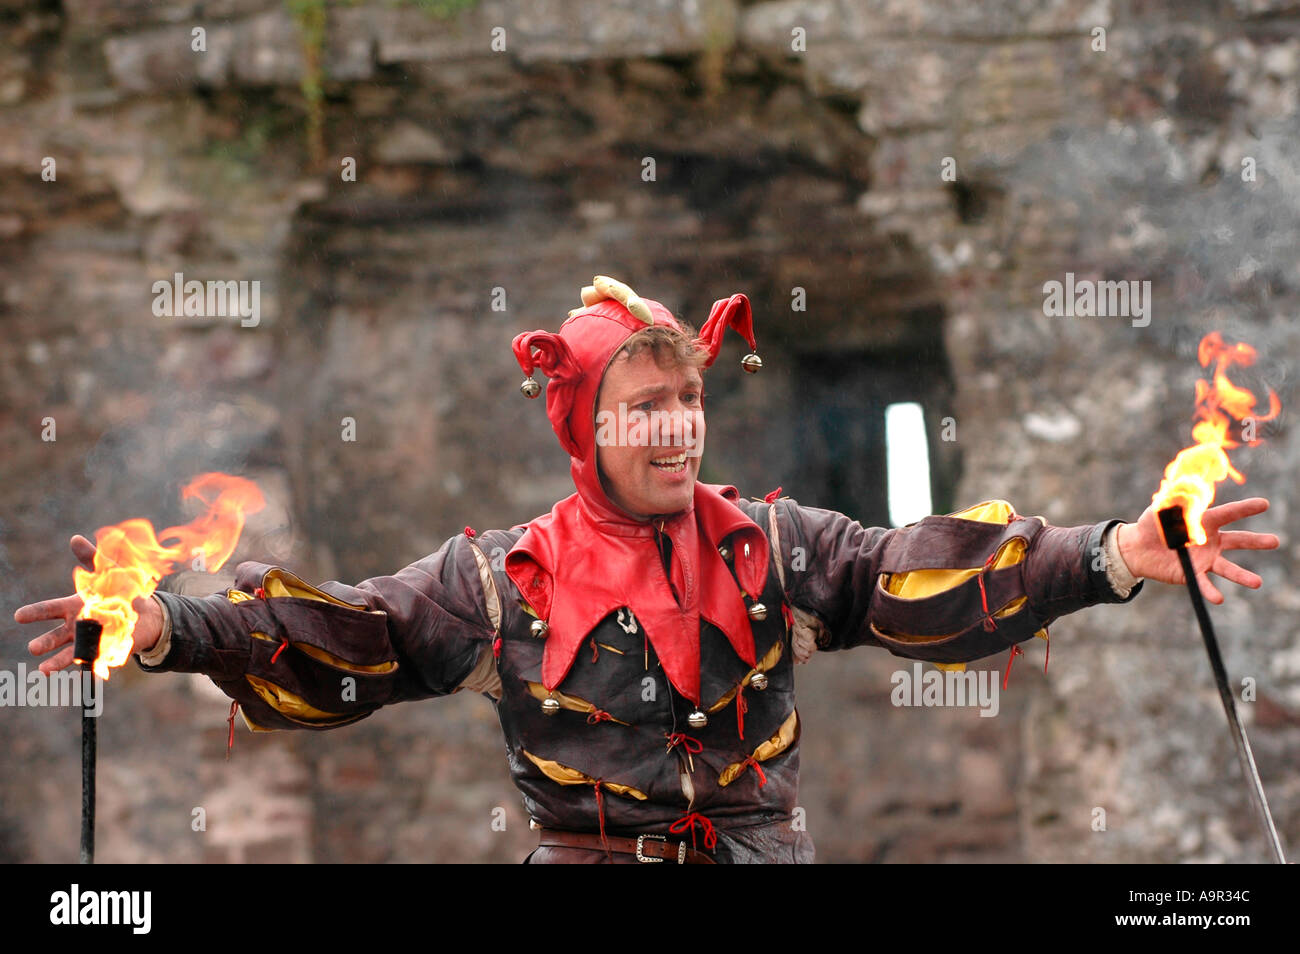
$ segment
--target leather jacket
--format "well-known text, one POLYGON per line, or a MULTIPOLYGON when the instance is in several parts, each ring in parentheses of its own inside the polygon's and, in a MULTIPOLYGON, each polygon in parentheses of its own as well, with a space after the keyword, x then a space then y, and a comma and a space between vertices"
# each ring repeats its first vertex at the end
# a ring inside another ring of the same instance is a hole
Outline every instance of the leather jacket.
MULTIPOLYGON (((661 835, 693 842, 720 862, 811 862, 814 848, 795 811, 800 756, 794 669, 814 652, 878 645, 903 658, 953 664, 981 659, 1039 634, 1056 618, 1098 603, 1131 601, 1142 584, 1121 599, 1098 564, 1104 535, 1118 520, 1064 529, 1011 513, 1005 523, 937 515, 898 529, 867 528, 841 513, 799 505, 787 497, 771 503, 742 499, 729 487, 726 496, 768 534, 771 560, 765 589, 758 597, 767 615, 751 620, 758 663, 752 668, 738 657, 723 634, 705 619, 700 625, 701 718, 664 676, 637 619, 624 609, 596 624, 557 693, 545 690, 540 675, 545 634, 504 568, 504 557, 526 528, 457 535, 432 554, 396 573, 350 586, 333 581, 312 587, 280 568, 257 563, 239 565, 234 589, 202 599, 159 592, 169 626, 148 670, 203 672, 240 705, 250 727, 263 729, 334 728, 356 722, 384 705, 468 690, 484 693, 495 705, 504 732, 512 777, 532 817, 545 828, 628 836, 661 835), (928 596, 899 596, 884 585, 897 574, 944 568, 959 571, 956 583, 928 596), (993 558, 1018 540, 1023 558, 993 569, 993 558)), ((605 860, 582 849, 551 847, 534 851, 531 861, 605 860)))

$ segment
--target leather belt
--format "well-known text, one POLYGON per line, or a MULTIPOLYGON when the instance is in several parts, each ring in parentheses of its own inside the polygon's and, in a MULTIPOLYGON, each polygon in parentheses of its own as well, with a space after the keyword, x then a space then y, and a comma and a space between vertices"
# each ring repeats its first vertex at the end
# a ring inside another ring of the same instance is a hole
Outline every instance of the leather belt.
POLYGON ((540 832, 539 847, 563 847, 615 852, 623 854, 632 854, 642 863, 710 864, 717 863, 705 853, 692 849, 684 842, 668 840, 666 836, 653 834, 641 834, 634 838, 610 836, 603 840, 599 834, 541 828, 540 832))

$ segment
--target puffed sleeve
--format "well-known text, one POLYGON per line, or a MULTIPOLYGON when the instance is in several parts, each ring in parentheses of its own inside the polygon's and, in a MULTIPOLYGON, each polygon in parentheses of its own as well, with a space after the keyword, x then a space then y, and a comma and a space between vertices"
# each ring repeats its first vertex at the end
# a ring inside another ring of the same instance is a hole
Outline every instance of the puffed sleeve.
POLYGON ((163 644, 139 662, 145 670, 205 673, 243 709, 244 718, 253 729, 300 728, 327 729, 349 724, 390 703, 444 695, 463 687, 487 689, 483 670, 490 670, 500 605, 482 552, 468 536, 457 535, 432 554, 393 575, 368 579, 353 586, 331 581, 314 587, 283 568, 248 562, 237 567, 235 588, 202 599, 158 592, 166 617, 163 644))
POLYGON ((1130 602, 1142 588, 1139 581, 1124 596, 1111 584, 1115 574, 1107 572, 1106 534, 1119 520, 1069 528, 1053 527, 1040 517, 1020 517, 1006 501, 988 501, 955 514, 928 517, 900 529, 865 528, 842 513, 808 507, 784 497, 774 502, 769 517, 779 575, 794 619, 796 657, 807 657, 812 649, 837 650, 862 645, 883 646, 895 655, 939 663, 959 663, 984 658, 1044 632, 1055 619, 1097 603, 1130 602))

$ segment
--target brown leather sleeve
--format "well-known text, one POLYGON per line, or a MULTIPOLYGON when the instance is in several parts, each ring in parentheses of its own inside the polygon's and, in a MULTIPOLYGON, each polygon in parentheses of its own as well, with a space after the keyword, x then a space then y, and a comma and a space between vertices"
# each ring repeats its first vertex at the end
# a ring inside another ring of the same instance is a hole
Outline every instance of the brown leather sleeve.
POLYGON ((1108 583, 1100 555, 1103 534, 1116 520, 1070 528, 1047 527, 1039 519, 1016 516, 1006 525, 985 523, 948 516, 932 516, 900 529, 865 528, 842 513, 801 506, 787 498, 776 502, 787 598, 793 606, 815 614, 825 626, 816 643, 820 650, 839 650, 861 645, 883 646, 896 655, 936 662, 965 662, 991 655, 1029 638, 1059 617, 1102 602, 1130 602, 1141 588, 1141 582, 1122 600, 1108 583), (978 567, 1013 536, 1027 541, 1026 558, 1015 566, 989 571, 981 581, 973 578, 947 592, 922 599, 903 600, 886 593, 878 582, 881 574, 913 570, 978 567), (986 609, 1003 607, 1024 596, 1021 610, 994 620, 986 609))
POLYGON ((277 567, 256 563, 240 564, 233 590, 199 599, 160 592, 171 619, 171 649, 158 666, 141 666, 148 671, 202 672, 245 708, 245 717, 258 728, 331 728, 357 721, 388 703, 449 694, 469 675, 484 651, 490 652, 495 630, 488 617, 472 542, 458 535, 436 552, 391 576, 372 578, 352 586, 333 582, 311 587, 277 567), (293 595, 272 595, 278 588, 271 581, 288 579, 293 595))

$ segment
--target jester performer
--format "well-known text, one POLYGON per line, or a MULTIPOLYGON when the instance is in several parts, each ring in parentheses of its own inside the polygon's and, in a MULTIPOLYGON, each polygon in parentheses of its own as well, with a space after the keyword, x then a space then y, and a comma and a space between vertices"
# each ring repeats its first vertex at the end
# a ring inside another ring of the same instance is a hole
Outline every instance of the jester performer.
MULTIPOLYGON (((282 568, 247 561, 237 568, 235 588, 202 599, 161 592, 141 601, 133 647, 144 670, 204 673, 235 701, 251 729, 324 729, 350 725, 385 705, 472 689, 491 698, 501 720, 512 775, 540 838, 531 863, 687 863, 812 862, 813 841, 795 820, 800 732, 794 670, 817 652, 876 645, 905 658, 953 666, 1008 650, 1035 636, 1046 639, 1053 620, 1097 603, 1131 602, 1146 578, 1182 584, 1178 558, 1165 546, 1151 507, 1138 520, 1059 529, 996 500, 896 529, 865 528, 844 514, 800 505, 774 491, 762 500, 741 498, 735 487, 698 482, 705 430, 701 371, 714 364, 729 326, 756 348, 749 302, 743 293, 716 302, 698 337, 657 301, 639 298, 623 283, 598 275, 558 332, 532 331, 513 340, 527 398, 541 394, 536 369, 547 377, 546 414, 570 460, 576 492, 524 526, 475 533, 470 527, 399 573, 357 583, 311 585, 282 568)), ((1268 508, 1256 498, 1211 508, 1203 517, 1209 542, 1193 551, 1199 585, 1212 603, 1224 601, 1208 572, 1256 589, 1263 581, 1222 555, 1226 550, 1276 548, 1275 535, 1219 528, 1268 508)), ((19 609, 17 620, 62 619, 64 624, 31 642, 34 655, 62 649, 41 665, 46 672, 69 665, 76 595, 19 609)), ((75 536, 73 554, 89 565, 94 546, 75 536)), ((762 365, 752 352, 742 360, 747 371, 762 365)))

